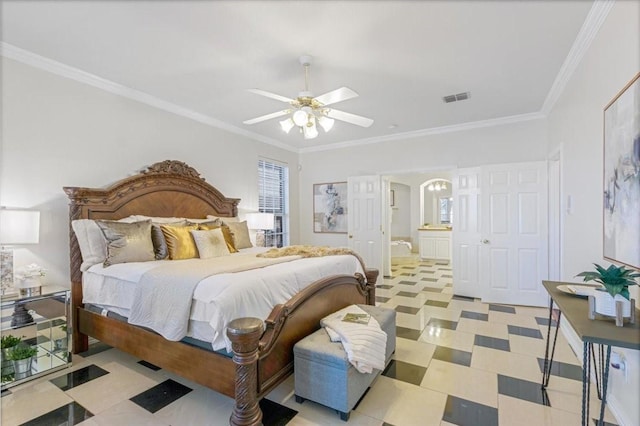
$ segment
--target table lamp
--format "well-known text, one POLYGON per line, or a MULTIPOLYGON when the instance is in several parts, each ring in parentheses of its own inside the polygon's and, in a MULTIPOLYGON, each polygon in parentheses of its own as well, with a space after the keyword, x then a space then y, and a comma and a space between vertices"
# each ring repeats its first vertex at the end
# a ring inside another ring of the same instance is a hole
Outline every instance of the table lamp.
POLYGON ((266 247, 266 231, 274 229, 274 213, 265 213, 259 212, 257 213, 250 213, 246 215, 247 225, 248 228, 253 230, 262 231, 262 232, 256 234, 256 246, 266 247))
POLYGON ((0 250, 0 287, 3 295, 7 293, 9 288, 13 287, 14 276, 13 265, 13 250, 11 246, 29 244, 37 244, 39 241, 39 224, 40 212, 28 210, 0 209, 0 245, 2 246, 0 250))

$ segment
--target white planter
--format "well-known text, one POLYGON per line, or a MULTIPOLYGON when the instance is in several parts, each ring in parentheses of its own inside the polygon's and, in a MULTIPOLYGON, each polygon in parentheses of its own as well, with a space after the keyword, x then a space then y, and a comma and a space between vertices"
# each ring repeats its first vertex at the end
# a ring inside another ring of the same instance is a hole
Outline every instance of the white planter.
POLYGON ((599 314, 614 317, 616 317, 616 302, 621 301, 623 305, 622 317, 631 317, 631 302, 625 298, 618 294, 614 299, 609 293, 600 291, 594 292, 595 302, 595 312, 599 314))

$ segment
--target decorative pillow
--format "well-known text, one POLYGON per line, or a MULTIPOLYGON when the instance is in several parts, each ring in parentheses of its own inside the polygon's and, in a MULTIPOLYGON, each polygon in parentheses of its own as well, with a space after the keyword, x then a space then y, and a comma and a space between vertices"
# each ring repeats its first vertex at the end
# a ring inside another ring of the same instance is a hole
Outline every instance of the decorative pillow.
POLYGON ((253 247, 250 239, 248 227, 246 221, 241 222, 233 222, 225 223, 230 229, 233 235, 234 245, 237 249, 249 248, 253 247))
POLYGON ((198 225, 192 225, 180 226, 162 225, 160 226, 168 247, 169 259, 175 260, 197 258, 198 256, 198 251, 190 231, 198 229, 198 225))
POLYGON ((215 221, 198 224, 198 230, 211 230, 215 229, 220 228, 222 232, 228 249, 230 253, 237 253, 238 251, 234 243, 234 239, 231 231, 228 226, 221 225, 219 221, 217 220, 215 221))
POLYGON ((96 221, 97 226, 101 229, 107 242, 106 250, 107 254, 106 258, 103 263, 105 267, 118 263, 137 262, 151 261, 155 259, 153 244, 151 238, 151 220, 131 223, 107 221, 96 221))
POLYGON ((209 230, 192 230, 191 232, 198 250, 199 256, 202 259, 215 257, 228 256, 231 254, 228 248, 221 228, 216 228, 209 230))
POLYGON ((72 229, 74 230, 80 249, 82 258, 81 271, 85 271, 90 267, 96 264, 103 263, 107 256, 106 240, 100 228, 94 220, 86 219, 72 220, 72 229))
MULTIPOLYGON (((169 254, 167 243, 163 233, 161 229, 161 223, 152 223, 151 234, 152 241, 154 247, 155 259, 160 260, 166 259, 169 254)), ((175 226, 186 226, 187 222, 184 220, 176 222, 166 224, 168 225, 175 226)))

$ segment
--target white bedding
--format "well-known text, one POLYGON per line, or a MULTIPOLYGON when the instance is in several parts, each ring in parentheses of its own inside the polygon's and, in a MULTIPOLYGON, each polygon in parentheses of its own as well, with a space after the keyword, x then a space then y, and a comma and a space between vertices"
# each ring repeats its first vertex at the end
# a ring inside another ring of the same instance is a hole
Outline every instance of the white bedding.
MULTIPOLYGON (((190 316, 189 335, 200 340, 210 341, 214 350, 226 349, 230 351, 231 347, 224 331, 226 324, 234 318, 249 316, 266 318, 276 304, 283 303, 313 282, 325 276, 340 274, 352 275, 357 272, 364 273, 358 259, 350 255, 342 255, 299 259, 298 260, 247 271, 214 275, 202 280, 197 286, 194 292, 190 316), (208 329, 202 325, 208 323, 208 329)), ((115 264, 105 268, 101 265, 95 265, 83 274, 83 303, 94 304, 124 316, 129 317, 136 284, 144 273, 168 262, 192 262, 198 259, 175 261, 161 261, 115 264)), ((241 250, 241 253, 255 253, 266 249, 253 248, 241 250)))
POLYGON ((400 240, 392 240, 391 243, 391 257, 402 257, 411 256, 412 251, 412 247, 411 243, 406 241, 400 240))

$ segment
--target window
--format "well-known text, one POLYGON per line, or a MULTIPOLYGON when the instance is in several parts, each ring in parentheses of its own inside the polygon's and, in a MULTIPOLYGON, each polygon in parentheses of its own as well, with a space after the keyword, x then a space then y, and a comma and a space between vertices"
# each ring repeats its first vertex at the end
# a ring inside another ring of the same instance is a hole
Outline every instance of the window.
POLYGON ((452 198, 448 197, 443 197, 439 199, 439 205, 440 211, 439 209, 440 224, 451 224, 453 219, 452 204, 452 198))
POLYGON ((288 189, 289 183, 288 166, 268 160, 259 159, 258 166, 259 212, 274 213, 274 230, 265 232, 265 246, 269 247, 274 246, 280 247, 289 245, 289 224, 288 215, 289 211, 288 200, 288 189))

